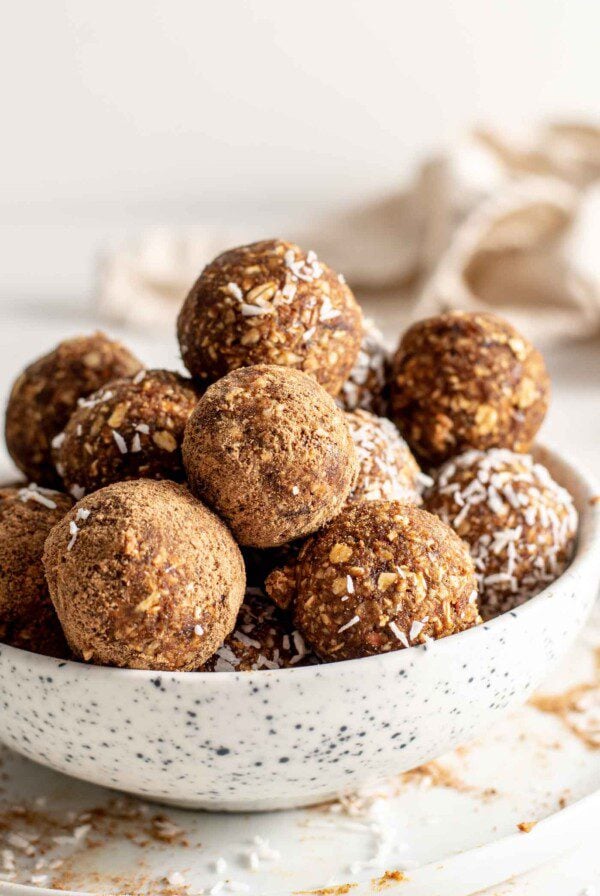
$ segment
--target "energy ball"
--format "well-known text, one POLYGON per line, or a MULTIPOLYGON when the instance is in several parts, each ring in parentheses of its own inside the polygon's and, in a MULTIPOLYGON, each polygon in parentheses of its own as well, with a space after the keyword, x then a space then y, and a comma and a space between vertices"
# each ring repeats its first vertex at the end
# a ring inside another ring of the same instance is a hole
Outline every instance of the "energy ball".
POLYGON ((373 501, 350 505, 324 529, 307 541, 300 554, 294 570, 288 568, 286 576, 272 575, 267 581, 267 591, 277 604, 293 606, 295 622, 307 642, 321 659, 332 661, 362 657, 400 649, 467 629, 479 622, 475 573, 468 549, 449 526, 436 517, 413 505, 384 501, 373 501))
POLYGON ((133 376, 142 368, 138 359, 123 345, 98 332, 90 336, 78 337, 61 342, 54 350, 30 364, 13 384, 6 411, 5 435, 8 451, 19 469, 31 480, 44 485, 60 485, 60 479, 53 465, 51 442, 61 432, 75 409, 80 398, 90 395, 109 381, 120 377, 133 376))
POLYGON ((236 370, 208 388, 193 412, 186 427, 183 445, 183 460, 192 492, 211 506, 227 522, 241 545, 257 547, 275 547, 314 532, 339 512, 354 485, 357 472, 357 458, 347 422, 334 401, 314 379, 297 370, 270 365, 259 365, 236 370))
POLYGON ((470 547, 479 584, 479 596, 482 616, 487 619, 512 609, 536 594, 563 572, 572 556, 577 531, 577 514, 570 494, 553 480, 548 470, 529 455, 517 454, 507 450, 496 449, 484 452, 471 450, 450 461, 441 468, 434 485, 426 495, 426 508, 449 524, 470 547))
POLYGON ((364 319, 363 324, 363 335, 359 355, 338 397, 338 404, 345 410, 352 411, 358 409, 366 410, 381 416, 386 416, 388 411, 387 384, 390 360, 390 355, 384 343, 383 335, 370 319, 364 319))
POLYGON ((52 527, 69 511, 73 503, 70 497, 55 491, 32 486, 0 488, 0 639, 16 646, 52 655, 64 641, 58 620, 48 592, 42 560, 45 540, 52 527))
POLYGON ((62 433, 53 440, 56 467, 67 489, 78 499, 86 493, 115 482, 139 478, 183 480, 184 476, 181 454, 181 444, 186 423, 200 396, 190 380, 167 370, 139 371, 133 379, 122 379, 109 383, 105 388, 82 400, 62 433))
POLYGON ((395 426, 387 419, 363 410, 345 413, 358 456, 359 470, 356 484, 348 500, 352 502, 368 500, 394 500, 418 505, 422 503, 421 493, 424 483, 430 481, 421 471, 407 444, 399 434, 395 426))
POLYGON ((44 562, 50 593, 68 642, 76 656, 100 665, 157 670, 195 670, 212 656, 233 629, 244 596, 245 578, 242 557, 226 526, 215 515, 195 499, 184 486, 172 482, 142 479, 112 484, 84 498, 51 530, 46 543, 44 562))
POLYGON ((281 240, 266 240, 230 250, 220 255, 204 269, 185 300, 178 321, 178 335, 183 361, 192 375, 205 383, 213 382, 234 369, 259 364, 276 364, 310 373, 331 395, 337 395, 351 371, 359 353, 362 331, 360 309, 342 276, 336 274, 318 259, 314 252, 305 252, 295 245, 281 240))
POLYGON ((434 466, 467 449, 507 448, 520 452, 527 452, 544 418, 548 405, 550 385, 542 355, 507 322, 493 315, 455 311, 430 318, 415 324, 404 334, 393 360, 390 388, 391 415, 417 457, 423 462, 434 466))
POLYGON ((199 671, 232 672, 290 668, 296 665, 305 665, 315 661, 315 657, 308 649, 300 633, 295 629, 287 615, 282 613, 256 589, 249 589, 239 614, 235 628, 215 654, 199 671))

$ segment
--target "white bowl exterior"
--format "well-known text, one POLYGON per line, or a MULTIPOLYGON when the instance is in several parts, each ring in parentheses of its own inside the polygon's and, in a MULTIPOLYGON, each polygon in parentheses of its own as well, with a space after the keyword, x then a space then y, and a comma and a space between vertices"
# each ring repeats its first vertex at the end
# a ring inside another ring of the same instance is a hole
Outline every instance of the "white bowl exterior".
POLYGON ((524 701, 580 631, 596 598, 600 566, 600 509, 592 499, 597 494, 594 482, 582 476, 569 464, 546 450, 542 459, 558 480, 574 494, 581 516, 577 558, 561 578, 523 606, 479 627, 434 643, 365 659, 298 669, 249 673, 157 673, 98 668, 42 657, 0 645, 0 740, 25 756, 73 776, 162 802, 213 810, 248 811, 300 806, 325 800, 341 792, 413 768, 476 736, 509 708, 524 701))

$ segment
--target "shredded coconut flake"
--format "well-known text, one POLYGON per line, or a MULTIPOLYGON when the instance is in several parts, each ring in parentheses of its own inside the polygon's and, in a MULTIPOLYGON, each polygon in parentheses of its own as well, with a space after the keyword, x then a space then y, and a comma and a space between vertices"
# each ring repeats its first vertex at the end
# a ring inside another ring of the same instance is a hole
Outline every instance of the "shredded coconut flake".
POLYGON ((239 302, 242 302, 244 297, 243 293, 239 285, 233 282, 228 283, 226 288, 228 293, 239 302))
POLYGON ((342 626, 338 629, 338 633, 341 633, 345 631, 354 626, 360 622, 360 617, 356 614, 351 620, 342 626))
POLYGON ((76 541, 79 532, 79 528, 75 522, 76 521, 71 520, 69 524, 69 533, 71 537, 67 545, 67 550, 71 551, 76 541))
POLYGON ((53 494, 52 490, 40 488, 34 482, 25 487, 20 489, 18 495, 20 500, 25 503, 29 501, 33 501, 49 509, 56 509, 57 505, 55 501, 50 498, 49 495, 53 494))
POLYGON ((415 620, 412 624, 409 633, 409 638, 412 642, 416 639, 423 629, 425 624, 423 621, 415 620))
POLYGON ((117 447, 121 454, 127 454, 128 450, 127 443, 123 437, 117 430, 113 429, 112 431, 112 435, 117 447))
POLYGON ((404 647, 409 647, 410 645, 405 633, 400 629, 395 621, 391 621, 389 624, 389 628, 397 639, 402 643, 404 647))

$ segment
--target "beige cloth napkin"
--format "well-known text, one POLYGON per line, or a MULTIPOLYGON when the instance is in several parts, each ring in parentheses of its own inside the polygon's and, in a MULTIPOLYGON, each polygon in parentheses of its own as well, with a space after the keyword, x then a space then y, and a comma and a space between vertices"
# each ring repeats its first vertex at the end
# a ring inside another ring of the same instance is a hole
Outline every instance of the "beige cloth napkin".
MULTIPOLYGON (((343 272, 359 298, 376 314, 378 303, 404 322, 449 308, 496 311, 506 316, 539 343, 600 333, 600 129, 589 125, 557 123, 539 128, 529 139, 509 140, 486 130, 473 133, 438 157, 427 159, 407 187, 350 212, 324 220, 309 229, 300 227, 290 236, 308 248, 313 248, 334 268, 343 272)), ((224 249, 265 235, 246 229, 207 226, 187 231, 155 230, 142 236, 136 244, 122 247, 102 260, 97 292, 100 310, 108 319, 157 328, 172 322, 182 300, 204 264, 224 249)))

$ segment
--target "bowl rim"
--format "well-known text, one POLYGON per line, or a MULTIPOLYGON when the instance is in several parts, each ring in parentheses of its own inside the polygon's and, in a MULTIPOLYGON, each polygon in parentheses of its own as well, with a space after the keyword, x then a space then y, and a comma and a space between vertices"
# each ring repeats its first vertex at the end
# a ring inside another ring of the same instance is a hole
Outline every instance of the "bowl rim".
POLYGON ((42 675, 61 668, 86 678, 105 679, 112 681, 150 682, 157 679, 180 683, 221 684, 225 686, 236 686, 241 682, 254 684, 286 678, 290 675, 317 678, 363 668, 365 663, 371 664, 409 661, 417 656, 419 652, 440 654, 452 649, 452 645, 488 632, 495 632, 505 625, 508 617, 520 619, 537 610, 551 598, 555 591, 572 580, 577 580, 581 571, 597 554, 597 578, 600 585, 600 483, 595 475, 573 461, 569 455, 546 443, 535 443, 531 453, 537 458, 538 453, 563 466, 574 478, 583 494, 584 505, 579 511, 579 528, 575 554, 567 569, 543 590, 519 606, 488 621, 441 639, 375 655, 307 666, 222 673, 133 669, 87 664, 72 660, 55 658, 35 653, 0 642, 0 651, 18 663, 24 656, 42 675))

